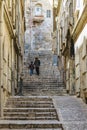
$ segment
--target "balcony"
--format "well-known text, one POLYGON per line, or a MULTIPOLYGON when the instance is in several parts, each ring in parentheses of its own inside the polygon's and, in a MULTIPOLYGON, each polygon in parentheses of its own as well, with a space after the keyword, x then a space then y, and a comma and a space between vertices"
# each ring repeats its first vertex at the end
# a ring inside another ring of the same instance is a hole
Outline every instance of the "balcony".
POLYGON ((40 23, 44 21, 44 16, 42 15, 37 15, 33 17, 33 22, 36 23, 40 23))

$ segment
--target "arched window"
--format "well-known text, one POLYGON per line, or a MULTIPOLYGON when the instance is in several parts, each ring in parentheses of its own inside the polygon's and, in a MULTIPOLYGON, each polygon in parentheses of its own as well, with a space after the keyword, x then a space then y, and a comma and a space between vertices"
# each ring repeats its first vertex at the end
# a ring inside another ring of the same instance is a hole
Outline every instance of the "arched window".
POLYGON ((42 15, 42 5, 40 4, 36 4, 35 7, 35 15, 37 16, 42 15))

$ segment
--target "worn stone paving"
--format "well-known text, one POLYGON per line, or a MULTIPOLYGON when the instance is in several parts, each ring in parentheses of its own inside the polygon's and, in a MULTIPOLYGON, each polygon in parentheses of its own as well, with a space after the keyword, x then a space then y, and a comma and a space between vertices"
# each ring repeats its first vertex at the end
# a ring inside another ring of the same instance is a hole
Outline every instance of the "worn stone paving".
POLYGON ((64 130, 87 130, 87 105, 81 100, 83 99, 77 98, 74 96, 56 96, 58 97, 53 97, 53 101, 55 105, 59 118, 63 125, 64 130))
MULTIPOLYGON (((60 128, 54 129, 35 129, 31 128, 33 129, 28 129, 26 130, 58 130, 62 130, 60 128)), ((14 130, 20 130, 20 129, 11 129, 14 130)), ((9 129, 3 129, 6 130, 11 130, 9 129)), ((0 130, 4 130, 2 129, 0 129, 0 130)), ((26 129, 21 129, 24 130, 26 129)))

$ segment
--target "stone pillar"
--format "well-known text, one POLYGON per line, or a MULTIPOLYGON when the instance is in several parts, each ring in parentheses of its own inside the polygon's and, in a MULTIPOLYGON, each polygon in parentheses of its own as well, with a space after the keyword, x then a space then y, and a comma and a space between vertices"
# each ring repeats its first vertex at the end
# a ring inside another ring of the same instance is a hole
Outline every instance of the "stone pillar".
POLYGON ((66 71, 66 88, 68 94, 70 90, 70 78, 69 65, 69 57, 66 57, 66 67, 65 65, 66 71))
POLYGON ((74 65, 74 60, 70 59, 70 92, 71 96, 73 94, 75 94, 75 77, 74 68, 75 70, 74 65))
POLYGON ((81 84, 80 79, 80 62, 79 51, 77 47, 75 57, 75 80, 76 90, 76 94, 78 98, 80 95, 80 88, 81 84))

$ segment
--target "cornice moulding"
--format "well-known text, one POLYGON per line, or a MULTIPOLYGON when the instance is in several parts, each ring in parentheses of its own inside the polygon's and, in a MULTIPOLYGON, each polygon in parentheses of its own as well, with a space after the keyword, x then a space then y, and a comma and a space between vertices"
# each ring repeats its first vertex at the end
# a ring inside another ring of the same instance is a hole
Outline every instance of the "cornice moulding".
POLYGON ((72 32, 72 36, 73 36, 75 42, 76 42, 79 36, 87 22, 87 3, 84 8, 81 16, 78 20, 72 32))
POLYGON ((14 33, 12 23, 9 15, 8 12, 6 5, 4 5, 4 16, 8 26, 11 36, 14 37, 14 33))
POLYGON ((57 14, 59 14, 60 7, 62 2, 62 0, 58 0, 58 5, 57 10, 57 14))

